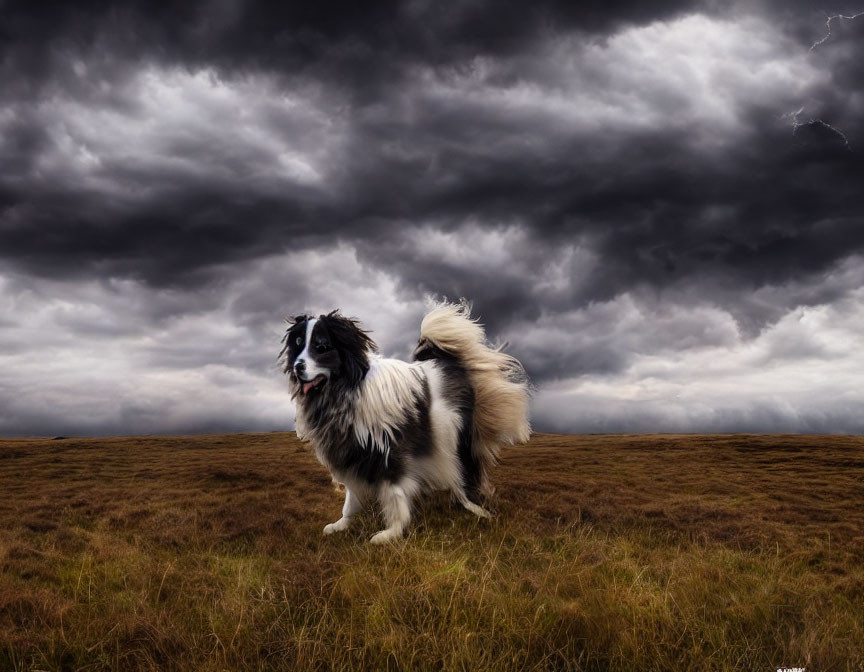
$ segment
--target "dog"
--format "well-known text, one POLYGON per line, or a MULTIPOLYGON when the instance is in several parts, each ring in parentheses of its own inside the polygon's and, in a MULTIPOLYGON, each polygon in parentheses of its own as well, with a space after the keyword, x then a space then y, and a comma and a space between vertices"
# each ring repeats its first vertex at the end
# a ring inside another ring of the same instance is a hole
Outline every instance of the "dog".
POLYGON ((483 327, 473 318, 466 302, 437 304, 422 320, 419 339, 411 362, 381 357, 373 340, 356 319, 343 316, 338 310, 317 317, 301 315, 290 320, 279 357, 296 404, 296 435, 311 444, 320 463, 329 469, 334 481, 345 486, 345 499, 341 518, 323 528, 326 535, 347 530, 352 519, 367 502, 378 500, 387 526, 369 539, 376 544, 400 539, 410 523, 413 500, 424 491, 447 489, 466 510, 484 519, 491 516, 480 502, 492 493, 489 477, 502 446, 527 442, 531 431, 528 416, 530 386, 520 361, 487 343, 483 327))

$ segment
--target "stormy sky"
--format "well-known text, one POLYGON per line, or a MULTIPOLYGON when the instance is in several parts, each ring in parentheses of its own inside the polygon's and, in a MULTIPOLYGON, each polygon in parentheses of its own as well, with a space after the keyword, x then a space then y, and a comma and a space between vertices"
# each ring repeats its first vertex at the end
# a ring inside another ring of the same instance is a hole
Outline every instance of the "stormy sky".
POLYGON ((429 297, 469 298, 495 341, 507 341, 537 386, 532 417, 537 430, 579 432, 863 432, 864 418, 864 20, 864 2, 532 2, 246 3, 236 1, 41 3, 0 1, 0 435, 140 434, 288 429, 294 414, 276 363, 285 316, 341 309, 366 323, 386 356, 408 356, 429 297))

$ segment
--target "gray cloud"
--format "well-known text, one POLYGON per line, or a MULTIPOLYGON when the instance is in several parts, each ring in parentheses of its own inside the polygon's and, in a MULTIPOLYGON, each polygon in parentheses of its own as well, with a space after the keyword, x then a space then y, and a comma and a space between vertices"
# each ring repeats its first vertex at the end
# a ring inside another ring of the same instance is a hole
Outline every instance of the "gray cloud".
POLYGON ((864 280, 856 270, 864 244, 861 20, 833 22, 831 39, 809 50, 824 34, 825 13, 805 4, 592 3, 456 3, 447 10, 422 2, 320 8, 221 1, 165 5, 160 12, 135 2, 78 5, 6 3, 0 55, 0 156, 0 357, 6 373, 0 391, 0 433, 145 432, 284 427, 291 417, 273 362, 283 315, 339 307, 367 322, 388 354, 408 355, 427 295, 471 298, 495 339, 508 340, 538 385, 537 426, 562 429, 769 429, 858 431, 852 411, 862 376, 853 350, 840 346, 834 322, 846 325, 864 280), (701 380, 708 362, 727 366, 714 382, 701 380), (813 408, 807 388, 825 401, 813 408))

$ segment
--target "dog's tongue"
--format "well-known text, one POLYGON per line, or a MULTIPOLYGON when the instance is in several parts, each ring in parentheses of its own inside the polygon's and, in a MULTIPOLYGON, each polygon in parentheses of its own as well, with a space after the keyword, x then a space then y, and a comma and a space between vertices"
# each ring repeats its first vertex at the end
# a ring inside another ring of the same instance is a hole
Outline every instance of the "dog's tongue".
POLYGON ((313 388, 324 382, 327 378, 323 375, 320 374, 310 381, 302 381, 302 391, 304 396, 308 394, 311 390, 313 388))

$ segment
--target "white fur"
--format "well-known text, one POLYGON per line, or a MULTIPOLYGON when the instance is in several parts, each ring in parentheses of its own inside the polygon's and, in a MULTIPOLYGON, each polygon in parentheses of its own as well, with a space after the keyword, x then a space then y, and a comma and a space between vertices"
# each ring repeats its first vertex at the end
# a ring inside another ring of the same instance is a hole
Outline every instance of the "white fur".
POLYGON ((426 375, 430 389, 430 422, 435 444, 431 456, 420 458, 415 461, 418 477, 431 488, 457 491, 461 492, 463 487, 461 467, 457 451, 458 438, 461 427, 461 419, 458 412, 448 402, 444 394, 440 371, 431 359, 416 364, 426 375))
POLYGON ((420 394, 424 377, 417 366, 399 360, 370 356, 370 367, 353 407, 353 424, 355 436, 361 445, 368 445, 370 449, 379 450, 388 456, 396 428, 406 420, 406 411, 413 407, 415 395, 420 394))
POLYGON ((346 496, 342 511, 342 516, 339 520, 324 527, 323 533, 327 535, 342 531, 347 530, 353 517, 362 509, 362 502, 357 494, 353 494, 351 490, 346 486, 346 496))
POLYGON ((412 501, 419 490, 419 484, 410 477, 405 477, 398 484, 382 483, 379 487, 378 497, 387 524, 386 528, 371 537, 370 542, 374 544, 380 544, 400 539, 410 522, 412 501))

